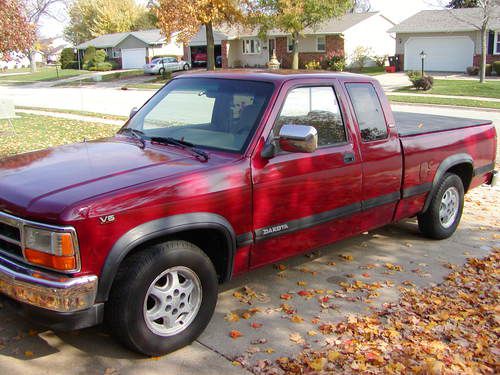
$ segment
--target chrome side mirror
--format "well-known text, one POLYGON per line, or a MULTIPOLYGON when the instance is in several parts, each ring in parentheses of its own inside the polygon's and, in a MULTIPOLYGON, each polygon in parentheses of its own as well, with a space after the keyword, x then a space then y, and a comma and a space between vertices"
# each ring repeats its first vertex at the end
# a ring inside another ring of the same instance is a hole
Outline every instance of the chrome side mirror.
POLYGON ((138 111, 138 108, 137 107, 133 107, 130 112, 129 117, 129 119, 133 117, 138 111))
POLYGON ((312 153, 317 149, 318 143, 318 136, 317 131, 314 127, 305 125, 296 125, 285 124, 282 127, 277 138, 280 149, 287 152, 312 153))

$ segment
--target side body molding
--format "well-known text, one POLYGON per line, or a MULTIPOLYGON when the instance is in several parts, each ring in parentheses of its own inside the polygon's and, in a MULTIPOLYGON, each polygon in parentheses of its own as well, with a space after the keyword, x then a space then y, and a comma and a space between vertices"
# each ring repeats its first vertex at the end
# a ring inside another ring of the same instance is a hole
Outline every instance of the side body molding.
POLYGON ((422 212, 427 211, 432 199, 438 188, 440 182, 447 170, 453 167, 453 166, 466 163, 466 164, 470 164, 471 168, 473 167, 473 158, 469 154, 463 153, 452 155, 442 161, 437 170, 433 180, 431 190, 428 195, 422 212))
POLYGON ((108 297, 116 274, 121 263, 128 253, 138 246, 150 240, 164 236, 173 234, 188 230, 205 229, 214 229, 223 234, 227 242, 227 256, 228 262, 225 276, 225 280, 230 280, 232 271, 234 255, 236 248, 236 236, 234 230, 229 222, 223 217, 219 215, 211 213, 200 212, 196 213, 180 214, 154 220, 140 225, 126 232, 114 245, 108 255, 101 271, 101 275, 99 279, 98 289, 96 301, 106 301, 108 297))

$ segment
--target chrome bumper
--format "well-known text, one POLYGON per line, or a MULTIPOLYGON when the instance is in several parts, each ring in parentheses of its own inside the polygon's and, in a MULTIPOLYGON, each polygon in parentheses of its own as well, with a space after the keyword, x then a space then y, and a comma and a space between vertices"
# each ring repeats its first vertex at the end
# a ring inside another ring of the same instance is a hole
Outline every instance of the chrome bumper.
POLYGON ((75 277, 57 276, 47 273, 34 270, 2 257, 0 257, 0 293, 20 302, 52 311, 68 313, 83 310, 93 306, 97 292, 98 278, 93 275, 89 276, 75 277))

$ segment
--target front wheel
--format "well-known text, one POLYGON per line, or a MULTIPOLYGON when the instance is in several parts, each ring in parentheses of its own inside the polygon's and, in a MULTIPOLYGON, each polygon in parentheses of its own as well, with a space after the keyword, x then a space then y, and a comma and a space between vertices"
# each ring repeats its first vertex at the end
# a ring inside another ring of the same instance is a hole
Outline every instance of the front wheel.
POLYGON ((462 181, 457 175, 448 172, 443 178, 435 194, 432 199, 427 211, 418 215, 418 222, 420 231, 425 235, 431 238, 438 239, 444 239, 450 237, 456 230, 459 224, 462 214, 464 202, 464 189, 462 181))
POLYGON ((152 246, 126 259, 118 274, 105 309, 106 321, 114 334, 129 348, 146 355, 155 356, 167 354, 191 343, 202 333, 210 320, 216 305, 218 294, 218 283, 215 269, 210 259, 197 246, 185 241, 169 241, 163 244, 152 246))

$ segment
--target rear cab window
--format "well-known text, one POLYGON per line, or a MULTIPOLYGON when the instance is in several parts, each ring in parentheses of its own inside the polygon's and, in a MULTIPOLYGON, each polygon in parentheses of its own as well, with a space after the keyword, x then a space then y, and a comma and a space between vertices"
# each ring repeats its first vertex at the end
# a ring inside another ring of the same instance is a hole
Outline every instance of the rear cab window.
POLYGON ((385 139, 388 137, 388 132, 384 113, 378 96, 372 84, 368 83, 346 83, 346 88, 354 110, 361 136, 363 142, 367 142, 385 139))

